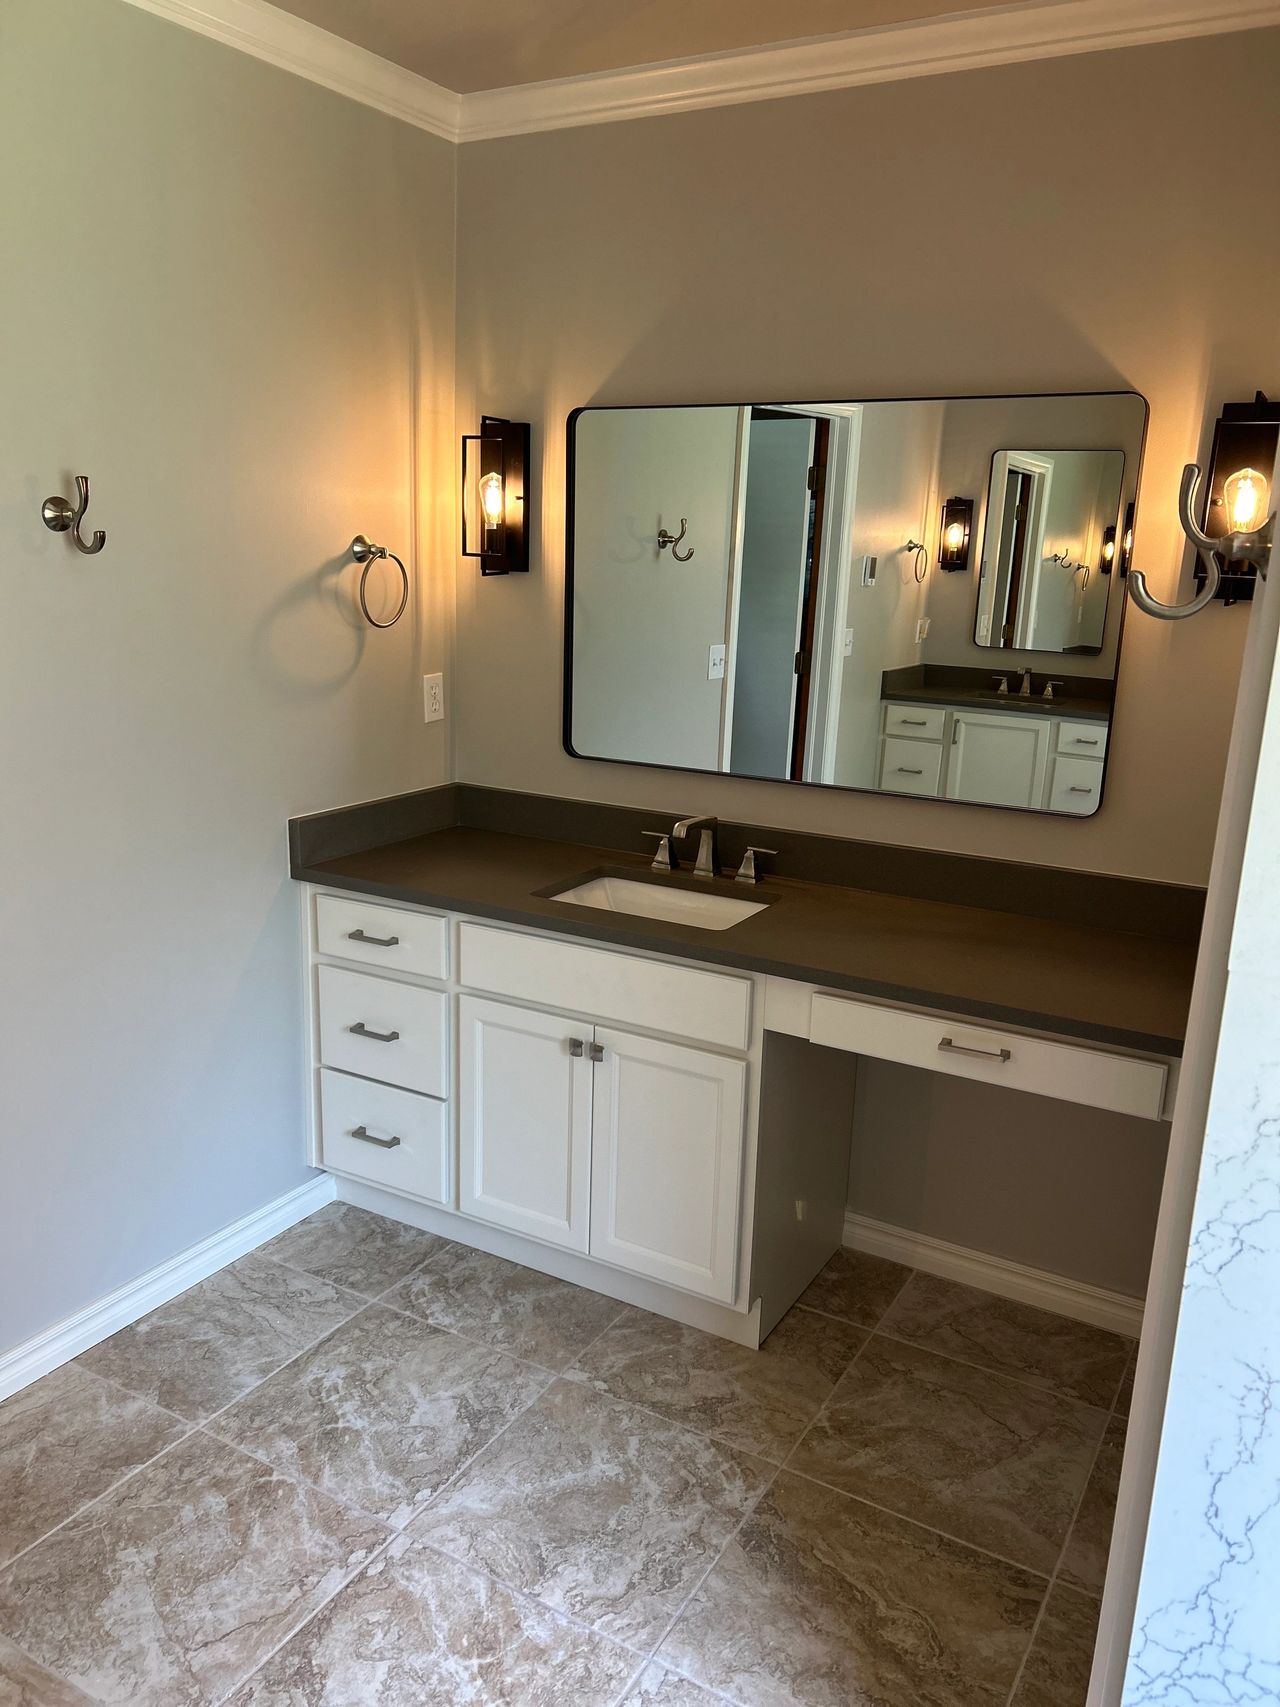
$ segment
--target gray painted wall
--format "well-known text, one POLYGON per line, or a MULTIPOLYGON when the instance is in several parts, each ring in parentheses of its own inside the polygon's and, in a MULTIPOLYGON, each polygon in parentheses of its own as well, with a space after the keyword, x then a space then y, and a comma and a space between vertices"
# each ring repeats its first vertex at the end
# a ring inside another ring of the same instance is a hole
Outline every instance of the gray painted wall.
POLYGON ((0 196, 9 236, 0 289, 3 620, 0 624, 0 1074, 4 1134, 0 1213, 0 1350, 22 1341, 304 1181, 298 893, 286 874, 287 815, 440 781, 448 776, 447 728, 422 724, 420 673, 448 661, 453 517, 416 505, 415 462, 427 493, 452 490, 452 151, 447 144, 116 0, 7 0, 0 57, 0 196), (415 601, 397 629, 375 634, 354 613, 346 545, 361 530, 416 559, 415 601), (80 471, 92 478, 91 523, 107 529, 106 550, 85 558, 40 525, 39 503, 80 471))

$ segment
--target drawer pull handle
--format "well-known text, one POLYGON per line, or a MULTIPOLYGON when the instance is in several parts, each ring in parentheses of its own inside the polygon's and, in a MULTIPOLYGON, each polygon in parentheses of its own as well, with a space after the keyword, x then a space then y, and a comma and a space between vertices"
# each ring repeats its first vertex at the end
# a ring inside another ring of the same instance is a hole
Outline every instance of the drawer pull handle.
POLYGON ((592 1042, 589 1046, 589 1057, 592 1062, 598 1063, 603 1062, 605 1055, 604 1047, 598 1043, 592 1042))
POLYGON ((382 938, 369 935, 362 929, 358 928, 348 933, 348 939, 369 945, 383 947, 399 946, 400 940, 398 936, 393 936, 382 938))
POLYGON ((568 1045, 570 1055, 575 1058, 583 1058, 585 1046, 583 1040, 578 1038, 571 1038, 568 1045))
POLYGON ((1070 785, 1069 791, 1075 793, 1090 794, 1094 791, 1092 787, 1081 785, 1070 785))
POLYGON ((922 719, 904 718, 899 720, 903 726, 916 726, 923 727, 927 726, 927 719, 922 719))
POLYGON ((398 1147, 402 1141, 399 1136, 392 1136, 388 1138, 381 1138, 369 1133, 364 1124, 352 1129, 350 1135, 359 1140, 386 1149, 398 1147))
POLYGON ((1077 744, 1097 747, 1100 743, 1099 738, 1094 738, 1072 737, 1073 744, 1077 744))
POLYGON ((1004 1062, 1011 1060, 1011 1050, 1004 1048, 997 1050, 990 1050, 958 1044, 950 1036, 941 1038, 938 1047, 940 1051, 956 1053, 1004 1062))
POLYGON ((923 768, 919 767, 915 768, 899 766, 895 770, 900 774, 923 775, 923 768))
POLYGON ((352 1034, 368 1039, 390 1044, 400 1039, 400 1033, 396 1030, 384 1033, 371 1030, 362 1022, 358 1022, 349 1028, 352 1034))

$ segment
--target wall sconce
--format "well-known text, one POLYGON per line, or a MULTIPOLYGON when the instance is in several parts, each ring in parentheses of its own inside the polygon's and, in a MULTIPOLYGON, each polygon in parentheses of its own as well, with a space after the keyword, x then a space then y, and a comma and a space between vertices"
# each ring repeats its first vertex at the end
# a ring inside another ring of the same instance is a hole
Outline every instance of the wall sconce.
POLYGON ((1116 545, 1117 527, 1113 524, 1104 528, 1099 564, 1099 573, 1104 576, 1109 576, 1112 572, 1116 555, 1116 545))
POLYGON ((973 500, 957 496, 949 498, 943 504, 938 556, 939 567, 947 571, 962 571, 968 568, 974 504, 973 500))
POLYGON ((1179 497, 1179 518, 1184 532, 1199 554, 1195 576, 1198 592, 1186 605, 1168 606, 1150 596, 1142 573, 1134 569, 1129 577, 1129 594, 1144 613, 1169 620, 1193 615, 1217 597, 1227 605, 1251 599, 1258 576, 1265 577, 1275 527, 1268 471, 1273 469, 1280 440, 1280 406, 1258 391, 1253 402, 1225 405, 1215 427, 1206 489, 1201 499, 1202 471, 1196 463, 1185 466, 1179 497))
POLYGON ((1135 514, 1135 502, 1131 499, 1126 507, 1119 552, 1120 570, 1121 579, 1127 577, 1132 562, 1134 518, 1135 514))
POLYGON ((479 434, 462 436, 462 555, 479 559, 483 576, 529 571, 529 547, 525 494, 530 447, 530 424, 483 415, 479 434))

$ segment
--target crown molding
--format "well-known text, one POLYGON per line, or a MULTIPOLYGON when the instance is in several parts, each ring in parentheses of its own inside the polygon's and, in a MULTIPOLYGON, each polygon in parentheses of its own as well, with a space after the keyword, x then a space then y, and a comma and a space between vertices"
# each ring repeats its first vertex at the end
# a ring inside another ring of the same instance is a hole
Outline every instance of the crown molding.
POLYGON ((262 0, 127 0, 127 3, 248 54, 446 140, 459 141, 462 96, 262 0))
POLYGON ((260 0, 126 0, 135 5, 450 141, 463 143, 773 99, 1013 63, 1280 25, 1280 0, 1028 0, 912 22, 701 57, 460 95, 260 0))

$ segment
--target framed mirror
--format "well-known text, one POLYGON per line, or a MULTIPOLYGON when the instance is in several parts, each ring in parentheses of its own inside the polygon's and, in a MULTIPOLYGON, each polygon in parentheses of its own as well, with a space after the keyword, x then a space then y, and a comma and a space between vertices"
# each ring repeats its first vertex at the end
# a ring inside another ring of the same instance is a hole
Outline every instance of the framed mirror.
POLYGON ((576 756, 1087 817, 1102 804, 1123 613, 1119 535, 1135 503, 1148 408, 1137 393, 1117 393, 578 409, 569 420, 564 746, 576 756))

